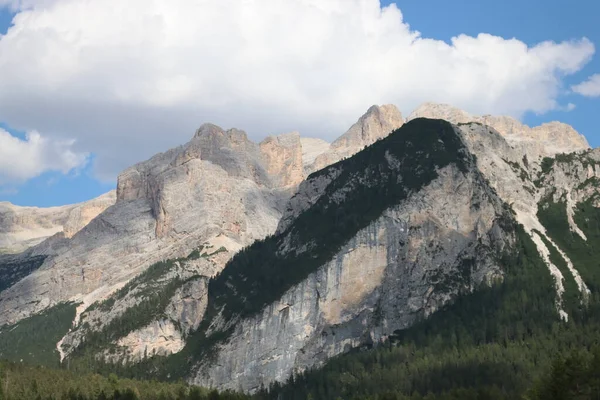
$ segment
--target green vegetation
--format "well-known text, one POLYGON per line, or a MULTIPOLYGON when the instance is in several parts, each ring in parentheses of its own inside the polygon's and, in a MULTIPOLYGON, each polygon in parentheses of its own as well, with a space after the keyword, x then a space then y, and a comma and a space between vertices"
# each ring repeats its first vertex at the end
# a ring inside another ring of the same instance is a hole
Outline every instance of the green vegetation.
POLYGON ((596 188, 600 188, 600 179, 595 176, 592 176, 580 184, 578 185, 576 189, 579 190, 583 189, 589 186, 592 186, 596 188))
POLYGON ((555 157, 555 161, 558 163, 564 163, 571 164, 575 161, 577 160, 582 161, 582 160, 577 153, 560 153, 562 154, 557 154, 555 157))
MULTIPOLYGON (((520 164, 517 162, 512 162, 508 160, 504 159, 503 160, 509 165, 510 165, 514 172, 519 174, 520 179, 524 182, 530 180, 529 174, 528 174, 526 170, 522 168, 520 164)), ((526 161, 526 157, 524 157, 524 161, 526 161)))
POLYGON ((12 363, 0 362, 0 399, 5 400, 204 400, 238 400, 247 399, 248 396, 231 392, 224 392, 220 393, 202 388, 189 386, 183 383, 163 383, 155 381, 138 381, 126 379, 118 379, 113 373, 107 377, 96 374, 75 375, 66 371, 55 370, 38 367, 31 367, 12 363))
POLYGON ((0 359, 15 361, 48 366, 58 366, 61 361, 56 346, 57 342, 67 333, 72 324, 75 314, 76 305, 72 303, 62 303, 48 309, 42 313, 27 318, 14 325, 5 326, 0 328, 0 359))
POLYGON ((544 157, 541 164, 541 173, 545 175, 549 173, 552 169, 555 161, 555 159, 550 157, 544 157))
POLYGON ((196 249, 191 252, 187 257, 188 260, 196 260, 200 258, 203 250, 204 248, 205 247, 201 245, 196 249))
POLYGON ((566 357, 557 357, 553 362, 550 371, 542 377, 538 383, 531 389, 526 398, 529 400, 571 400, 582 399, 596 400, 600 399, 600 350, 597 346, 592 352, 582 351, 574 351, 566 357))
POLYGON ((46 258, 45 256, 37 256, 21 259, 11 256, 2 256, 0 259, 0 292, 10 287, 39 268, 43 263, 46 258))

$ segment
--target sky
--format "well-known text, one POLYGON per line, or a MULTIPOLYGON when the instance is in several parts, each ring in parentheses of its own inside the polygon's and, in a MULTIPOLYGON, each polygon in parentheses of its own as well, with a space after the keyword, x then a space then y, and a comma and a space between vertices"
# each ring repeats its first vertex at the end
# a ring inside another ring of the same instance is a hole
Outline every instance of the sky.
POLYGON ((256 142, 271 134, 299 131, 303 136, 334 140, 373 104, 396 104, 405 116, 424 101, 449 103, 475 114, 511 115, 532 126, 556 119, 571 124, 594 146, 600 146, 600 133, 594 121, 600 102, 600 28, 595 19, 600 13, 600 2, 593 0, 506 0, 501 2, 488 0, 286 0, 85 0, 0 0, 0 200, 22 205, 49 206, 85 201, 114 188, 118 173, 130 165, 188 141, 203 122, 244 129, 256 142))

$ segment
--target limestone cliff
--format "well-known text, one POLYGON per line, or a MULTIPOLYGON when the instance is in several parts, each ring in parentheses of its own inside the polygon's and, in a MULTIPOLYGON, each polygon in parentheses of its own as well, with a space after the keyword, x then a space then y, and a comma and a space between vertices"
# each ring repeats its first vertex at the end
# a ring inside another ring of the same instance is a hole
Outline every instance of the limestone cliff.
MULTIPOLYGON (((538 217, 539 204, 548 196, 566 202, 571 230, 581 232, 573 221, 572 207, 585 199, 598 199, 598 152, 594 150, 559 156, 553 159, 530 161, 539 150, 539 157, 553 154, 549 144, 514 146, 514 140, 490 126, 473 121, 453 128, 474 160, 467 171, 452 165, 439 169, 439 176, 396 206, 387 209, 364 229, 358 232, 314 272, 251 317, 236 320, 232 335, 219 347, 216 359, 201 363, 191 381, 211 386, 252 391, 276 381, 284 381, 292 374, 323 364, 327 359, 353 348, 377 343, 395 330, 409 327, 417 316, 427 316, 459 294, 472 290, 481 282, 492 284, 503 276, 503 266, 497 263, 497 254, 510 247, 512 233, 504 221, 515 218, 531 236, 555 281, 557 314, 566 321, 569 317, 564 304, 565 280, 573 278, 583 299, 590 291, 573 262, 552 240, 538 217), (569 269, 564 272, 550 260, 547 242, 556 247, 569 269), (465 265, 471 265, 467 279, 461 272, 465 265)), ((383 169, 377 168, 378 174, 361 174, 347 169, 347 163, 340 163, 320 171, 301 184, 299 191, 289 202, 277 230, 283 244, 279 251, 281 255, 315 252, 315 243, 304 242, 294 233, 296 223, 308 214, 324 215, 318 205, 329 202, 340 208, 359 188, 351 183, 371 179, 374 187, 390 185, 379 180, 383 169)), ((387 168, 398 168, 402 161, 386 153, 387 168)), ((212 325, 218 330, 230 326, 222 321, 212 325)), ((572 145, 582 151, 586 143, 572 145)), ((431 155, 412 149, 427 159, 431 155)), ((308 235, 317 235, 316 229, 308 235)))

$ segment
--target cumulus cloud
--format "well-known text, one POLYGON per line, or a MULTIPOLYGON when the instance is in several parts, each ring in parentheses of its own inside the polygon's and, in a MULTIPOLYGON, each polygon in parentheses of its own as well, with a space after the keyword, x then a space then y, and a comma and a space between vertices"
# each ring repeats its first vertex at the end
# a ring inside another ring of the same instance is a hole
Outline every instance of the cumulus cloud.
POLYGON ((114 0, 1 0, 20 10, 14 18, 14 25, 0 41, 0 118, 14 125, 38 129, 50 135, 64 134, 77 139, 76 150, 95 152, 99 177, 112 178, 127 165, 188 140, 197 126, 208 121, 227 127, 244 128, 255 140, 269 134, 298 130, 304 135, 331 139, 339 135, 372 104, 394 103, 407 114, 423 101, 448 102, 474 113, 508 114, 518 117, 528 111, 540 113, 563 107, 559 103, 563 76, 579 71, 594 54, 594 45, 587 39, 558 43, 544 42, 531 47, 516 39, 505 39, 487 34, 474 37, 460 35, 447 42, 425 37, 411 29, 396 6, 381 7, 378 0, 114 0))
POLYGON ((0 129, 0 190, 5 185, 12 185, 20 183, 48 171, 59 171, 65 174, 84 165, 87 159, 88 155, 72 151, 73 140, 64 141, 45 138, 36 131, 29 132, 24 140, 15 137, 5 130, 0 129))
POLYGON ((591 97, 600 97, 600 74, 595 74, 590 77, 585 81, 577 85, 572 86, 573 91, 584 96, 591 97))

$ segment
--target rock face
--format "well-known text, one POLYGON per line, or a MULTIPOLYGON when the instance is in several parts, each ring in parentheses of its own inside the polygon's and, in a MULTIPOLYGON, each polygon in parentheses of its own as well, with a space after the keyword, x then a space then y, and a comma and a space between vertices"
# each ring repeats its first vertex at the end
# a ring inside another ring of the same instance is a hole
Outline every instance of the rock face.
POLYGON ((4 253, 17 254, 40 243, 51 236, 62 232, 66 238, 70 238, 99 214, 115 203, 115 192, 112 191, 95 199, 83 203, 58 207, 43 208, 33 207, 21 207, 5 202, 0 202, 0 254, 4 253))
POLYGON ((132 360, 140 360, 151 355, 168 355, 181 351, 185 345, 185 338, 192 331, 197 329, 201 321, 207 306, 207 298, 206 294, 207 280, 201 278, 186 282, 175 293, 165 310, 164 318, 158 319, 118 340, 116 344, 121 350, 116 356, 106 355, 105 359, 118 362, 125 359, 132 360))
POLYGON ((317 157, 324 153, 328 151, 331 145, 327 142, 321 139, 315 138, 301 138, 302 152, 302 157, 303 165, 305 169, 305 174, 307 177, 317 157))
POLYGON ((288 134, 280 135, 276 137, 271 136, 267 138, 260 143, 260 149, 263 157, 267 172, 272 178, 277 186, 294 188, 304 179, 303 162, 303 150, 299 132, 293 132, 288 134))
POLYGON ((569 125, 558 122, 550 122, 537 127, 531 128, 511 117, 501 116, 474 116, 464 111, 446 104, 425 103, 416 109, 407 119, 410 120, 421 117, 426 118, 436 118, 443 119, 456 124, 461 124, 475 122, 492 127, 499 132, 518 153, 527 154, 531 161, 541 157, 550 156, 560 153, 570 153, 589 149, 590 147, 585 137, 577 132, 569 125))

